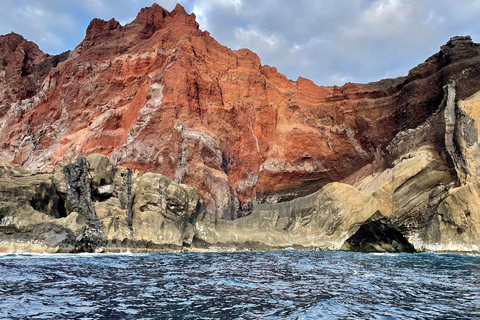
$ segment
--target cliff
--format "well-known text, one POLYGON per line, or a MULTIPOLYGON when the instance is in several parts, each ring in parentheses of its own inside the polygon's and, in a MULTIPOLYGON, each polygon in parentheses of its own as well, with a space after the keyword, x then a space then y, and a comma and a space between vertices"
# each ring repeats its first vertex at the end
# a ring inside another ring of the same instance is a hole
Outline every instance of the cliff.
POLYGON ((257 55, 246 49, 232 50, 217 43, 179 4, 170 12, 156 5, 142 9, 134 21, 122 27, 117 21, 94 19, 87 28, 85 39, 73 50, 54 57, 42 53, 36 45, 15 34, 0 36, 0 157, 4 174, 0 191, 0 237, 7 247, 10 242, 46 244, 51 250, 82 251, 103 247, 114 248, 274 248, 291 247, 331 249, 402 251, 421 250, 478 250, 479 229, 477 124, 480 84, 480 47, 468 37, 453 37, 434 55, 402 77, 366 84, 321 87, 306 79, 289 80, 272 67, 262 66, 257 55), (44 240, 50 234, 64 234, 57 244, 44 240), (109 172, 108 177, 96 178, 98 166, 109 172))

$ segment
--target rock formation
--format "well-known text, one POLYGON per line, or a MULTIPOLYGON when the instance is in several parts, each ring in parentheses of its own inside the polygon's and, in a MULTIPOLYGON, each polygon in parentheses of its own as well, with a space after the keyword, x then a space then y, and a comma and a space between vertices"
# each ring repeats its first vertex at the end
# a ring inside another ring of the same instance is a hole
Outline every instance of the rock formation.
POLYGON ((113 167, 106 155, 92 154, 86 158, 80 155, 75 162, 62 167, 56 167, 52 173, 30 174, 20 167, 5 162, 0 165, 2 175, 0 179, 0 251, 13 250, 67 252, 92 251, 103 248, 136 249, 180 249, 184 244, 191 245, 194 234, 192 222, 199 211, 199 201, 197 191, 193 188, 175 182, 159 174, 147 173, 143 175, 122 167, 113 167))
POLYGON ((232 50, 217 43, 179 4, 170 12, 156 4, 141 10, 134 21, 123 26, 114 20, 94 19, 87 28, 85 39, 73 50, 54 57, 41 52, 36 45, 13 33, 0 37, 0 153, 0 239, 3 251, 12 243, 20 243, 29 250, 92 251, 101 248, 171 249, 190 248, 308 248, 399 251, 423 250, 478 251, 480 231, 478 122, 480 118, 480 47, 468 37, 453 37, 434 55, 402 77, 365 84, 348 83, 340 87, 321 87, 306 79, 289 80, 273 67, 262 65, 257 55, 246 49, 232 50))

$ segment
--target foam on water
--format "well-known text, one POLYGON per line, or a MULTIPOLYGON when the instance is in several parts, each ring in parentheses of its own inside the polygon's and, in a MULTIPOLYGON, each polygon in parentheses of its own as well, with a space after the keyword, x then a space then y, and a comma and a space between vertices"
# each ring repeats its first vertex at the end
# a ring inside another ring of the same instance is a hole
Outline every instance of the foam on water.
POLYGON ((39 253, 17 252, 13 253, 0 253, 0 259, 11 258, 11 259, 18 258, 16 259, 29 258, 34 258, 53 259, 68 258, 73 259, 83 257, 97 257, 120 256, 139 256, 149 254, 147 253, 133 253, 129 251, 124 252, 106 253, 89 253, 85 252, 76 254, 70 253, 51 253, 47 252, 39 253))

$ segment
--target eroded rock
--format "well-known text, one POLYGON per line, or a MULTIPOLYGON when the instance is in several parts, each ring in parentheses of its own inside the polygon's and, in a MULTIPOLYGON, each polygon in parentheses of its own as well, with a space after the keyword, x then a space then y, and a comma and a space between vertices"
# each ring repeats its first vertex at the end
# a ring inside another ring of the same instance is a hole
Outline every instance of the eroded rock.
POLYGON ((333 250, 339 250, 345 241, 357 230, 351 227, 364 221, 374 214, 380 208, 386 210, 378 200, 360 192, 352 186, 340 183, 330 183, 314 194, 287 202, 272 204, 263 204, 254 206, 251 215, 231 221, 205 219, 195 222, 195 239, 199 245, 210 245, 218 247, 245 248, 251 247, 260 249, 293 247, 298 248, 315 248, 333 250))
POLYGON ((112 164, 106 156, 98 154, 90 154, 86 159, 89 165, 89 174, 91 178, 91 182, 94 192, 95 196, 100 197, 107 197, 111 196, 114 190, 113 179, 114 181, 114 169, 112 164))
POLYGON ((415 249, 401 233, 390 225, 387 218, 378 211, 377 212, 361 224, 360 228, 351 236, 347 239, 341 249, 345 250, 367 252, 405 252, 414 253, 415 249))
POLYGON ((0 232, 0 247, 12 250, 38 250, 43 249, 50 252, 111 250, 120 249, 145 249, 179 248, 192 242, 193 234, 192 222, 198 212, 199 206, 198 194, 195 189, 175 182, 159 174, 149 173, 142 175, 127 168, 113 166, 107 157, 95 154, 88 157, 80 157, 74 162, 62 168, 56 167, 52 174, 31 174, 18 166, 7 163, 0 164, 0 232), (112 190, 107 196, 98 191, 105 185, 112 185, 112 190))
POLYGON ((161 175, 152 173, 147 173, 140 177, 137 183, 135 191, 135 198, 133 206, 133 213, 132 224, 136 241, 145 243, 145 245, 157 246, 162 245, 170 245, 180 247, 185 243, 191 243, 193 235, 188 231, 191 229, 190 222, 190 218, 197 212, 198 198, 196 190, 185 185, 178 184, 167 178, 161 175))

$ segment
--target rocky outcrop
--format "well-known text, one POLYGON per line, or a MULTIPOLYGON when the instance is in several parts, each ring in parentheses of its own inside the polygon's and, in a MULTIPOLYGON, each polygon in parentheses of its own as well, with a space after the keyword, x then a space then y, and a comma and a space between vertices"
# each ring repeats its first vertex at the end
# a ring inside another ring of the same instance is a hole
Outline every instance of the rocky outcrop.
POLYGON ((211 221, 203 219, 196 222, 195 227, 197 231, 195 239, 200 247, 204 243, 218 247, 273 248, 310 248, 334 250, 339 250, 343 244, 355 231, 355 225, 364 221, 374 214, 382 205, 375 198, 365 195, 349 185, 338 183, 330 183, 314 194, 288 202, 273 204, 255 205, 251 215, 231 221, 223 220, 211 221))
POLYGON ((178 184, 167 178, 161 175, 152 173, 147 173, 138 179, 133 206, 133 219, 132 224, 134 232, 134 237, 138 241, 160 245, 167 244, 180 247, 185 243, 190 244, 194 235, 191 219, 198 211, 198 195, 196 190, 185 185, 178 184))
POLYGON ((390 146, 388 158, 393 159, 389 168, 380 170, 369 176, 361 178, 354 175, 348 179, 352 184, 352 179, 356 179, 355 186, 359 191, 371 195, 390 208, 390 212, 382 212, 387 218, 388 223, 403 234, 417 250, 444 251, 478 251, 480 223, 478 192, 475 186, 477 179, 475 169, 478 165, 479 158, 470 156, 478 146, 476 126, 472 117, 468 115, 463 106, 474 103, 476 95, 463 101, 455 102, 456 87, 453 82, 445 86, 445 96, 437 112, 416 129, 400 133, 390 146))
POLYGON ((179 249, 185 244, 190 245, 194 236, 192 221, 200 210, 198 195, 195 189, 176 183, 160 174, 148 173, 142 175, 127 168, 113 166, 107 157, 99 154, 92 154, 86 158, 82 156, 78 157, 75 162, 67 165, 62 168, 58 167, 51 173, 31 174, 20 167, 6 163, 0 164, 0 251, 80 252, 85 251, 120 250, 179 249))
POLYGON ((75 234, 80 235, 84 229, 82 218, 76 212, 67 217, 66 209, 61 197, 58 193, 51 174, 31 174, 17 166, 2 162, 0 172, 0 250, 5 251, 15 250, 34 251, 41 251, 53 249, 55 251, 75 251, 75 234))
POLYGON ((321 87, 302 77, 293 82, 269 66, 262 66, 259 57, 247 49, 231 50, 217 43, 179 4, 170 12, 156 4, 140 11, 135 20, 125 26, 114 20, 94 19, 87 28, 86 37, 73 51, 52 57, 41 52, 36 45, 13 33, 0 38, 0 160, 7 161, 0 164, 0 242, 33 250, 80 251, 128 249, 141 250, 225 248, 299 248, 404 251, 421 250, 446 251, 478 251, 480 220, 478 197, 480 176, 478 136, 480 89, 480 47, 468 37, 452 37, 438 52, 403 77, 371 83, 321 87))
POLYGON ((154 250, 207 249, 211 250, 296 248, 337 250, 343 248, 345 241, 357 232, 361 224, 371 218, 377 210, 388 211, 374 196, 364 194, 352 186, 341 183, 331 183, 312 195, 282 203, 255 205, 250 216, 232 220, 217 219, 202 207, 196 189, 175 182, 159 174, 151 173, 140 174, 126 168, 113 166, 106 156, 93 154, 86 158, 82 156, 61 169, 57 167, 52 173, 30 174, 20 167, 2 162, 1 171, 4 178, 0 182, 0 193, 2 208, 0 219, 0 250, 9 251, 19 250, 65 252, 116 250, 154 250))

